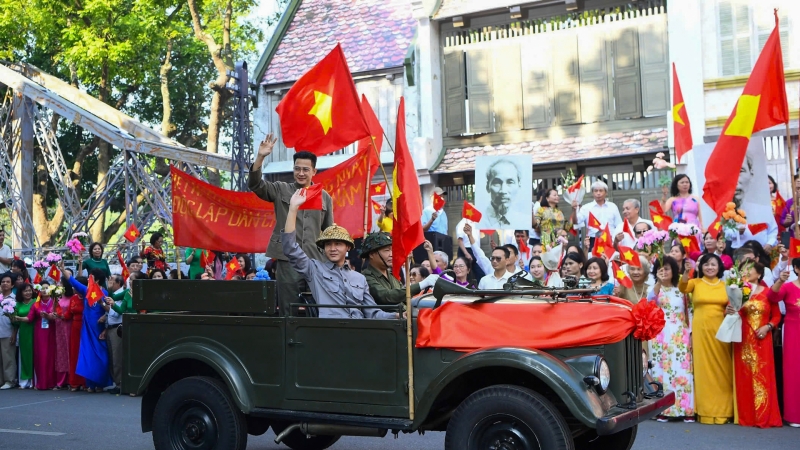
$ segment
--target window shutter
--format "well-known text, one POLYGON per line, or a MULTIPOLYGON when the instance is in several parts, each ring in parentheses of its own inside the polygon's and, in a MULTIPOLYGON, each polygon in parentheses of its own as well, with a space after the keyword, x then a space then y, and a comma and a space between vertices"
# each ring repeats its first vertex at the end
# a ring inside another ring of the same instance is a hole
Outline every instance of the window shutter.
POLYGON ((553 65, 552 72, 556 122, 560 125, 580 123, 582 114, 581 107, 581 94, 577 34, 564 32, 559 38, 558 50, 553 53, 553 65))
POLYGON ((671 109, 670 91, 669 87, 671 72, 669 61, 666 15, 654 16, 654 20, 640 24, 638 29, 639 35, 639 55, 642 89, 642 115, 649 117, 662 115, 671 109))
POLYGON ((580 104, 582 123, 588 123, 610 120, 610 97, 608 59, 605 30, 583 28, 578 36, 580 83, 580 104))
POLYGON ((505 44, 492 49, 494 78, 493 83, 495 131, 521 130, 523 123, 522 102, 522 81, 520 44, 509 44, 505 44))
POLYGON ((493 121, 492 68, 493 59, 490 49, 471 49, 466 52, 467 84, 469 115, 469 133, 489 133, 494 131, 493 121))
POLYGON ((642 114, 642 82, 640 76, 639 43, 637 27, 628 27, 612 31, 614 80, 615 119, 623 119, 640 118, 642 114))
POLYGON ((745 4, 738 4, 734 7, 735 17, 735 29, 736 37, 735 42, 737 66, 737 74, 747 74, 751 72, 754 59, 751 47, 751 21, 749 5, 745 4))
POLYGON ((734 46, 733 8, 729 0, 720 0, 718 7, 718 15, 720 47, 721 76, 731 76, 736 74, 736 58, 734 46))
POLYGON ((524 119, 524 128, 529 129, 550 126, 552 122, 553 110, 550 82, 550 68, 551 64, 550 39, 545 36, 535 36, 524 41, 521 46, 521 51, 524 56, 521 63, 522 81, 522 92, 524 119))
POLYGON ((465 74, 466 76, 464 53, 462 50, 445 51, 444 60, 444 75, 446 111, 445 123, 447 136, 458 136, 466 133, 466 113, 465 109, 466 95, 465 74))

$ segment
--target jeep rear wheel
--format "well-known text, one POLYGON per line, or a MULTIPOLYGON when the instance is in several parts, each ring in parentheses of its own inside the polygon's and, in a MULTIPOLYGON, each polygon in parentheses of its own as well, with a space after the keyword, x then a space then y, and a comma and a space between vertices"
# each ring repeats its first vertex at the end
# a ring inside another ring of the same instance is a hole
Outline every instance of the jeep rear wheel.
POLYGON ((153 418, 153 441, 156 450, 206 450, 219 449, 244 450, 247 445, 247 435, 245 417, 238 409, 229 395, 225 386, 221 381, 207 377, 189 377, 174 383, 161 395, 156 406, 153 418))
MULTIPOLYGON (((298 430, 294 430, 285 437, 281 442, 283 444, 294 450, 323 450, 328 448, 339 440, 340 436, 321 435, 308 437, 298 430)), ((289 424, 284 423, 274 423, 273 430, 277 437, 289 424)))
POLYGON ((482 389, 474 393, 461 403, 454 413, 448 424, 445 441, 445 450, 574 450, 570 430, 561 414, 547 399, 535 392, 525 388, 509 385, 499 385, 482 389))
POLYGON ((598 436, 594 431, 590 431, 576 438, 575 439, 575 446, 576 450, 630 450, 635 442, 638 429, 638 425, 632 427, 611 435, 602 436, 598 436))

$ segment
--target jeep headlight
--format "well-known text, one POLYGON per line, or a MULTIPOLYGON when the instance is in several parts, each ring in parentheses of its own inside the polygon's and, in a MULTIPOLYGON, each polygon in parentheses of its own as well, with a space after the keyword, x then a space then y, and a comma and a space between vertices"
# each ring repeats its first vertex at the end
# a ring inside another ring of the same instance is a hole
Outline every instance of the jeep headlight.
POLYGON ((596 371, 595 376, 599 379, 600 383, 597 387, 598 391, 601 395, 606 392, 610 384, 610 368, 608 364, 604 358, 599 357, 599 361, 596 367, 596 371))

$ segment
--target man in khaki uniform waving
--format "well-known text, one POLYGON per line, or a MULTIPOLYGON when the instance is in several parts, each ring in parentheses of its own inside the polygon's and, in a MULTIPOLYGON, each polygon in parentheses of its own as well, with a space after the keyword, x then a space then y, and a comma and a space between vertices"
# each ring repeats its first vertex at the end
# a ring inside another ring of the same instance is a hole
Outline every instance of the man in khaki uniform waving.
MULTIPOLYGON (((288 315, 289 304, 297 301, 299 293, 308 290, 308 286, 303 276, 292 268, 283 252, 280 228, 286 221, 292 195, 299 189, 306 188, 312 185, 312 179, 316 172, 317 156, 304 150, 293 154, 294 165, 293 169, 294 183, 264 181, 262 173, 262 165, 265 158, 271 154, 277 138, 269 134, 260 145, 255 159, 249 173, 248 182, 249 189, 262 199, 273 203, 275 212, 277 226, 273 232, 266 252, 267 256, 276 260, 275 269, 279 307, 282 315, 288 315)), ((321 231, 334 223, 332 199, 328 192, 322 190, 322 210, 303 210, 297 212, 296 241, 309 258, 321 260, 322 255, 316 243, 321 231)))

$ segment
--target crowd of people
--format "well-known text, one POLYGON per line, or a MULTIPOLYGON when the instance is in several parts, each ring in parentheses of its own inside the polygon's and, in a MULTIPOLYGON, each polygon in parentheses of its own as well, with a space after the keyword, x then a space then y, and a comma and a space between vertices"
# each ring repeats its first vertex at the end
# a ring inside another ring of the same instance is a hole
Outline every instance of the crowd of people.
MULTIPOLYGON (((481 246, 481 232, 466 218, 455 226, 456 254, 450 255, 426 241, 422 246, 427 257, 396 278, 393 274, 391 202, 379 221, 380 231, 367 235, 358 249, 348 231, 334 224, 333 209, 299 210, 316 171, 316 156, 307 152, 294 153, 294 183, 265 181, 260 173, 263 162, 276 142, 270 135, 262 142, 249 174, 249 188, 261 198, 274 203, 278 226, 268 245, 266 268, 256 271, 247 255, 185 248, 186 274, 167 264, 162 235, 154 232, 142 252, 127 262, 129 277, 111 273, 102 243, 91 243, 86 260, 80 256, 74 272, 61 263, 62 278, 32 285, 26 262, 14 259, 6 246, 0 245, 0 295, 17 300, 13 313, 0 317, 0 350, 3 390, 15 387, 120 392, 122 351, 121 315, 132 311, 132 279, 275 279, 279 313, 287 315, 301 292, 312 291, 320 317, 403 318, 407 284, 412 296, 424 295, 441 278, 470 289, 501 289, 515 274, 543 286, 571 286, 570 279, 580 287, 594 289, 596 295, 614 295, 634 303, 654 301, 665 313, 666 326, 645 348, 653 367, 648 375, 676 394, 676 403, 657 418, 661 421, 676 420, 714 424, 734 422, 746 426, 769 427, 783 426, 800 427, 800 389, 795 382, 800 354, 800 258, 792 259, 771 230, 751 236, 746 228, 715 235, 706 229, 689 177, 677 175, 660 203, 675 222, 694 224, 700 231, 700 251, 689 253, 680 241, 671 242, 661 255, 639 251, 636 264, 623 264, 618 252, 588 257, 607 225, 617 251, 621 242, 634 243, 655 226, 640 215, 641 204, 636 198, 623 201, 621 209, 608 200, 608 186, 600 180, 591 185, 593 200, 583 205, 574 202, 568 215, 558 206, 562 198, 554 188, 541 192, 531 211, 531 229, 503 230, 492 238, 488 257, 481 246), (752 290, 742 308, 734 311, 727 298, 726 282, 734 276, 745 278, 752 290), (715 337, 726 314, 742 316, 742 342, 724 343, 715 337), (89 274, 103 287, 105 299, 92 305, 85 299, 89 274), (781 339, 783 352, 783 377, 777 377, 773 339, 781 339), (617 281, 612 265, 619 263, 631 283, 626 288, 617 281), (237 259, 236 270, 230 273, 227 258, 237 259)), ((421 222, 426 229, 450 235, 446 212, 425 208, 421 222)), ((783 227, 791 227, 795 217, 790 210, 774 212, 783 227)), ((330 205, 330 196, 323 190, 323 203, 330 205)))

